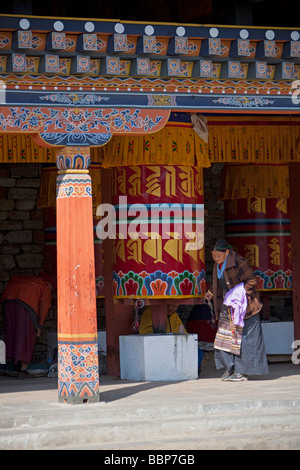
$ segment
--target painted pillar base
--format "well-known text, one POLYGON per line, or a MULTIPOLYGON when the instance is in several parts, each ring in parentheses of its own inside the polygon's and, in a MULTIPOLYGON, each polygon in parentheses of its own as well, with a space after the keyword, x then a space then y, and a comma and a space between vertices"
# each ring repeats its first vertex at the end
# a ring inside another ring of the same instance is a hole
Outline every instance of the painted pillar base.
POLYGON ((193 380, 198 378, 198 335, 192 334, 150 334, 148 335, 128 335, 120 336, 119 340, 120 348, 120 357, 121 379, 133 380, 141 382, 146 381, 164 381, 193 380))
POLYGON ((76 396, 72 397, 69 396, 65 397, 65 398, 59 395, 58 398, 58 402, 61 403, 75 405, 80 404, 84 404, 97 403, 100 401, 100 397, 99 394, 98 394, 91 397, 91 396, 84 398, 76 396))

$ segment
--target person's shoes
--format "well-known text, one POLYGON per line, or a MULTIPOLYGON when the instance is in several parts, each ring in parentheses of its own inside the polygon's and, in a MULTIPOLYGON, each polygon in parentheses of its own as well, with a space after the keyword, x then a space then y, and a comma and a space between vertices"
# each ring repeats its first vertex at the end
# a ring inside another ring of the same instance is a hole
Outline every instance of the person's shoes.
POLYGON ((234 373, 231 374, 228 380, 229 381, 234 382, 238 382, 247 381, 248 379, 249 378, 245 375, 234 372, 234 373))
POLYGON ((232 372, 226 371, 225 371, 221 378, 222 381, 229 381, 230 378, 232 374, 232 372))
POLYGON ((18 379, 21 379, 34 378, 34 375, 29 373, 28 370, 23 370, 25 371, 20 370, 17 376, 18 379))

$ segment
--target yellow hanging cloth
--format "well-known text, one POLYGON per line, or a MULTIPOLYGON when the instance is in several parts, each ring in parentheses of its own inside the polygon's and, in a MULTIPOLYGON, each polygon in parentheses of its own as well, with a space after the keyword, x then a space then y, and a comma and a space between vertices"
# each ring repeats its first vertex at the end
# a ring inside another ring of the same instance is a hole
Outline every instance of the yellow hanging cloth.
POLYGON ((153 165, 180 165, 206 167, 210 167, 210 162, 208 156, 208 148, 207 143, 198 136, 193 129, 191 124, 185 123, 169 122, 165 127, 156 133, 139 136, 128 135, 128 136, 114 135, 103 149, 104 153, 103 166, 105 168, 120 166, 153 165))
POLYGON ((223 169, 221 182, 220 199, 237 199, 257 197, 262 198, 273 198, 284 199, 289 198, 289 175, 288 164, 277 164, 273 165, 257 164, 258 165, 251 164, 247 165, 239 164, 235 165, 231 164, 225 164, 223 169))
POLYGON ((297 150, 297 143, 300 133, 300 126, 278 125, 254 125, 209 125, 209 137, 208 141, 209 155, 211 162, 252 163, 282 163, 294 161, 300 161, 300 154, 297 150))

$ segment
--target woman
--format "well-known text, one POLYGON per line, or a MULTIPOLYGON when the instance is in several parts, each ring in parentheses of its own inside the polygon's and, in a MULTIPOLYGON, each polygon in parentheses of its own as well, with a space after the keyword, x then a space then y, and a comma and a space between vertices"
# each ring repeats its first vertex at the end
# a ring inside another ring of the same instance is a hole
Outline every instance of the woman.
POLYGON ((218 329, 215 340, 215 362, 217 370, 225 367, 226 371, 221 378, 225 381, 246 381, 248 375, 260 375, 269 373, 259 313, 262 307, 256 288, 256 279, 247 260, 233 250, 226 240, 220 239, 214 245, 212 249, 212 256, 215 262, 213 270, 213 283, 212 292, 208 291, 205 295, 206 300, 213 299, 214 307, 218 320, 218 329), (241 307, 238 320, 235 315, 235 310, 232 305, 241 307), (234 295, 238 296, 231 303, 223 304, 230 295, 233 300, 234 295), (245 301, 243 315, 241 315, 243 303, 243 292, 245 301))
MULTIPOLYGON (((5 324, 4 339, 6 347, 6 357, 14 360, 16 366, 18 362, 21 363, 18 378, 30 378, 35 377, 28 372, 27 367, 32 358, 34 351, 37 338, 40 334, 51 305, 52 296, 50 279, 52 279, 47 273, 43 272, 38 276, 17 275, 12 278, 7 285, 1 299, 3 303, 4 307, 5 324)), ((53 279, 53 286, 55 281, 53 279)))

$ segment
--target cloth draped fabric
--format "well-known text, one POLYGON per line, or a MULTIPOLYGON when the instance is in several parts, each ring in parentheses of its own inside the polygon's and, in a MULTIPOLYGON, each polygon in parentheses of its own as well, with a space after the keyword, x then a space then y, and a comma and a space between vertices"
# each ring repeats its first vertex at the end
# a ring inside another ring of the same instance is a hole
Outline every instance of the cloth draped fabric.
MULTIPOLYGON (((276 117, 260 118, 234 118, 234 122, 225 117, 214 118, 191 114, 191 122, 181 122, 169 121, 163 129, 155 133, 142 135, 114 135, 106 145, 101 147, 91 147, 91 160, 96 163, 103 162, 103 166, 107 168, 120 165, 159 164, 184 165, 208 167, 213 163, 259 163, 269 164, 295 162, 300 161, 300 120, 295 117, 291 120, 281 115, 280 122, 276 117)), ((40 146, 34 141, 34 137, 29 133, 0 133, 0 161, 4 163, 46 162, 51 163, 56 163, 55 147, 40 146)))
POLYGON ((0 161, 4 163, 29 163, 52 162, 56 162, 55 148, 46 147, 40 146, 31 138, 30 134, 22 133, 24 134, 18 134, 8 133, 6 134, 0 134, 0 161))
POLYGON ((217 265, 217 275, 218 279, 219 279, 223 278, 223 274, 226 267, 226 264, 227 258, 225 258, 224 263, 223 261, 221 268, 220 265, 217 265))
POLYGON ((170 122, 159 132, 142 136, 127 136, 115 135, 104 148, 104 167, 150 164, 169 164, 178 165, 182 164, 195 166, 208 167, 213 163, 274 164, 300 161, 300 121, 290 125, 288 121, 278 124, 274 121, 272 125, 261 125, 253 121, 241 126, 238 121, 231 125, 225 120, 219 119, 220 124, 216 124, 211 119, 207 119, 207 130, 206 132, 206 121, 200 124, 197 116, 197 121, 193 118, 191 123, 170 122))
POLYGON ((218 322, 218 329, 215 337, 214 346, 215 349, 220 350, 236 355, 240 355, 241 344, 243 331, 243 327, 234 325, 230 307, 223 305, 220 310, 218 322))
POLYGON ((242 334, 242 341, 240 351, 240 355, 224 351, 220 349, 215 349, 215 360, 216 368, 220 369, 224 368, 230 372, 234 371, 237 373, 250 375, 259 375, 268 374, 269 371, 262 330, 260 320, 259 313, 245 320, 245 325, 242 334))
POLYGON ((15 365, 18 361, 31 362, 37 337, 36 330, 27 309, 21 304, 17 302, 7 302, 4 304, 5 324, 4 339, 6 347, 6 358, 13 359, 15 365))
POLYGON ((209 151, 209 157, 211 162, 250 163, 267 163, 272 164, 296 161, 300 161, 300 122, 296 125, 275 125, 260 125, 255 123, 248 125, 210 125, 208 121, 209 135, 208 145, 209 151))
MULTIPOLYGON (((255 197, 282 198, 289 198, 289 174, 288 163, 300 161, 300 120, 294 117, 290 120, 283 116, 279 118, 274 117, 262 118, 249 117, 245 118, 236 117, 233 121, 227 117, 210 118, 192 114, 190 122, 169 121, 165 127, 156 133, 141 135, 114 135, 106 145, 101 147, 91 147, 91 161, 106 168, 121 166, 150 165, 184 165, 208 168, 213 163, 224 163, 220 199, 234 199, 255 197)), ((0 133, 0 161, 4 163, 56 163, 56 148, 38 145, 31 134, 22 133, 0 133)), ((40 207, 54 207, 55 193, 48 189, 54 185, 51 180, 49 184, 42 181, 45 197, 40 190, 40 207)), ((96 207, 100 204, 98 186, 94 187, 92 179, 93 195, 93 206, 96 207)), ((90 173, 93 180, 91 166, 90 173)))
POLYGON ((221 182, 220 197, 223 200, 230 199, 230 200, 256 197, 261 198, 267 198, 288 199, 290 195, 289 192, 289 171, 288 164, 277 164, 273 165, 263 164, 251 164, 247 165, 241 164, 236 165, 228 164, 223 167, 221 182))
POLYGON ((207 144, 198 135, 193 129, 191 123, 186 123, 170 122, 162 129, 156 133, 139 136, 127 135, 117 135, 113 136, 104 148, 104 152, 103 167, 107 168, 111 167, 120 166, 153 165, 178 165, 208 167, 210 166, 207 144))
MULTIPOLYGON (((5 163, 56 163, 56 148, 38 145, 30 134, 22 133, 0 133, 0 162, 5 163)), ((103 156, 103 151, 102 147, 91 147, 91 160, 96 163, 101 163, 103 156)))
POLYGON ((241 283, 236 286, 228 291, 225 295, 223 302, 223 304, 227 306, 232 308, 231 315, 232 313, 233 321, 234 325, 242 327, 244 326, 244 318, 246 313, 247 307, 247 300, 246 291, 243 283, 241 283))
POLYGON ((197 134, 204 142, 208 143, 208 137, 209 133, 208 131, 207 120, 204 116, 197 114, 192 114, 191 116, 191 120, 193 127, 194 130, 197 134))

